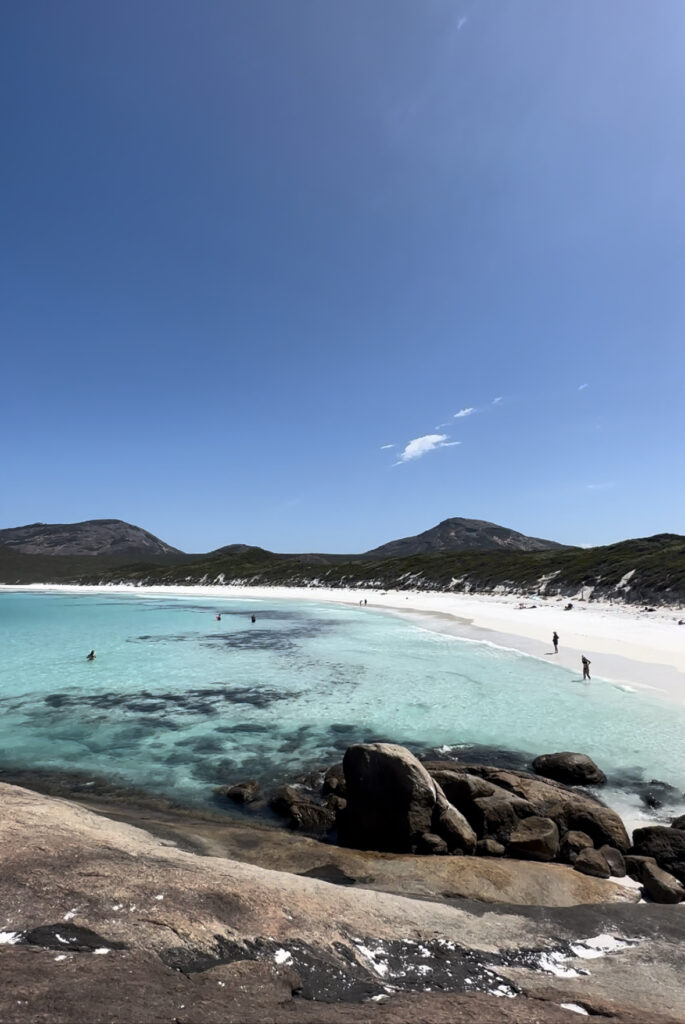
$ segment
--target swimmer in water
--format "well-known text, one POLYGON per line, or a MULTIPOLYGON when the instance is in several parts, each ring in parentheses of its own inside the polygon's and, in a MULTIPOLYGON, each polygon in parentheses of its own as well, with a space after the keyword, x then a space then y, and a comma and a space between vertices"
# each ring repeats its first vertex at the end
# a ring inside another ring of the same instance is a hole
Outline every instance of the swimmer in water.
POLYGON ((87 656, 87 660, 91 661, 95 660, 96 656, 95 651, 91 650, 89 654, 87 656))

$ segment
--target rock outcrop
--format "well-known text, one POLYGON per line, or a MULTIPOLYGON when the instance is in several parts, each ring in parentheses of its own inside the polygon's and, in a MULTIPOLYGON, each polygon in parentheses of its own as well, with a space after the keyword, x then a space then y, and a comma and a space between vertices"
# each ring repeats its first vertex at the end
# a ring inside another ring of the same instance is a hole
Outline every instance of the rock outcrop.
POLYGON ((584 754, 569 752, 556 753, 540 755, 533 760, 532 765, 535 772, 539 775, 569 785, 596 785, 606 783, 606 776, 590 757, 584 754))
POLYGON ((660 867, 676 877, 680 882, 685 883, 685 830, 670 827, 658 826, 649 826, 633 831, 633 846, 631 853, 654 858, 660 867))
MULTIPOLYGON (((412 1024, 419 1019, 434 1024, 561 1024, 571 1018, 563 1003, 581 1004, 598 1024, 672 1024, 685 1018, 685 987, 679 967, 685 924, 679 907, 579 907, 544 912, 492 905, 484 915, 469 903, 408 898, 259 867, 218 856, 195 856, 132 826, 103 818, 72 803, 0 784, 4 820, 0 836, 0 930, 0 1017, 8 1024, 132 1021, 224 1024, 228 1021, 317 1024, 412 1024), (593 950, 605 931, 613 937, 599 970, 585 971, 587 960, 576 959, 577 951, 593 950)), ((378 864, 414 866, 428 863, 443 871, 471 863, 494 873, 513 872, 515 864, 502 859, 385 857, 378 864)), ((571 877, 576 873, 562 865, 522 863, 517 867, 538 877, 571 877)), ((299 844, 327 850, 311 840, 272 828, 287 849, 299 844)), ((612 888, 614 884, 575 876, 576 885, 612 888)), ((339 854, 371 864, 377 856, 341 850, 339 854)), ((230 832, 230 825, 210 823, 217 836, 230 832)), ((258 853, 259 841, 242 844, 258 853)), ((182 817, 183 830, 191 827, 187 816, 182 817)))

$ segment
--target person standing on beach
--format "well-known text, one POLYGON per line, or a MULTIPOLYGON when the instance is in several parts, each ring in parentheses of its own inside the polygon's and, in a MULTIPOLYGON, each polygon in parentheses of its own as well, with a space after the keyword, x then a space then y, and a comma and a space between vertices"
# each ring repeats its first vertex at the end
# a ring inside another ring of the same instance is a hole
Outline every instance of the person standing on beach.
POLYGON ((587 681, 591 679, 589 667, 591 663, 589 659, 588 659, 583 655, 581 658, 583 670, 583 680, 587 679, 587 681))
POLYGON ((552 639, 553 644, 554 648, 554 654, 558 654, 558 649, 559 637, 558 632, 554 631, 552 639))

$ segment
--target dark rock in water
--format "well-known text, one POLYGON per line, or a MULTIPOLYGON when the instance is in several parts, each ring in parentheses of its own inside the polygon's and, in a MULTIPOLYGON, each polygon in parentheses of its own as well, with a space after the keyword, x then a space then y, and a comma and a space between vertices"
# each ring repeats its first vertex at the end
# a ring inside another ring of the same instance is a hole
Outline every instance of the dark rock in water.
POLYGON ((420 762, 408 750, 398 745, 385 743, 356 744, 348 748, 344 756, 343 765, 347 789, 347 807, 338 813, 337 821, 339 842, 344 846, 394 852, 409 852, 423 833, 431 831, 433 811, 437 798, 436 785, 420 762))
POLYGON ((260 783, 256 780, 249 780, 226 787, 219 787, 214 791, 217 795, 225 797, 237 803, 244 804, 248 804, 253 803, 261 799, 263 794, 260 783))
POLYGON ((279 787, 272 795, 269 801, 269 805, 274 812, 282 817, 289 817, 291 813, 291 809, 293 805, 301 801, 303 797, 303 791, 298 789, 291 785, 284 785, 279 787))
POLYGON ((589 836, 584 832, 573 830, 569 830, 562 838, 560 846, 560 858, 564 861, 573 864, 581 850, 588 848, 593 848, 593 843, 589 836))
POLYGON ((568 785, 594 785, 606 783, 606 776, 587 755, 571 752, 561 752, 557 753, 540 755, 533 760, 532 765, 534 770, 538 775, 558 781, 568 785))
POLYGON ((685 883, 685 830, 662 826, 650 826, 634 830, 633 836, 633 846, 631 853, 655 858, 659 867, 672 874, 680 881, 685 883))
POLYGON ((647 895, 654 901, 660 903, 675 904, 681 902, 685 896, 685 888, 678 879, 655 864, 645 863, 642 874, 642 884, 647 895))
POLYGON ((477 838, 475 833, 464 815, 452 805, 438 787, 438 798, 433 814, 433 831, 444 840, 450 852, 457 851, 468 854, 472 854, 476 846, 477 838))
POLYGON ((417 839, 415 850, 416 854, 429 854, 446 855, 448 851, 447 843, 438 835, 431 833, 424 833, 417 839))
POLYGON ((685 830, 685 814, 674 819, 671 823, 671 827, 676 829, 685 830))
POLYGON ((291 805, 290 827, 300 830, 312 835, 324 836, 335 827, 336 814, 333 810, 310 801, 304 801, 291 805))
POLYGON ((574 863, 574 870, 596 877, 603 878, 609 878, 611 874, 609 866, 604 856, 597 850, 587 848, 580 851, 574 863))
POLYGON ((509 855, 517 858, 541 861, 550 861, 555 858, 559 850, 559 834, 556 824, 549 818, 531 816, 521 821, 511 834, 507 851, 509 855))
POLYGON ((325 773, 322 786, 322 791, 323 795, 332 794, 342 797, 346 797, 346 784, 342 763, 329 767, 325 773))
POLYGON ((683 798, 683 794, 675 787, 665 782, 654 779, 647 783, 642 783, 636 786, 636 790, 642 801, 646 806, 652 809, 660 809, 664 804, 681 802, 683 798))
POLYGON ((344 809, 347 805, 347 801, 344 797, 333 794, 328 794, 324 805, 336 813, 344 809))
POLYGON ((629 877, 641 883, 644 869, 647 863, 656 865, 656 858, 639 855, 627 854, 625 858, 626 870, 629 877))
POLYGON ((288 827, 318 836, 326 835, 335 825, 335 811, 331 808, 318 803, 306 790, 287 785, 278 788, 271 797, 269 804, 276 814, 287 819, 288 827))
POLYGON ((504 846, 491 838, 487 838, 478 841, 475 852, 479 856, 486 856, 503 857, 506 851, 504 846))
POLYGON ((612 877, 625 877, 626 873, 626 869, 625 860, 622 853, 613 847, 604 844, 599 850, 606 860, 611 872, 612 877))

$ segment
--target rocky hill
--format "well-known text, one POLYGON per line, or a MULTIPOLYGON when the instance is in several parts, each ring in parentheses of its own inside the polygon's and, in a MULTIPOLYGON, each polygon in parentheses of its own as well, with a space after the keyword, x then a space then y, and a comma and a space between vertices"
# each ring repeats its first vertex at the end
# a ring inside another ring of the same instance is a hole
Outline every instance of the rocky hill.
POLYGON ((141 528, 117 519, 102 519, 69 524, 54 524, 36 523, 25 526, 0 530, 0 544, 25 554, 74 556, 87 555, 109 556, 120 555, 136 558, 168 554, 179 554, 177 550, 141 528))
POLYGON ((505 527, 485 521, 454 517, 443 521, 436 526, 418 535, 392 541, 365 553, 367 558, 400 558, 423 554, 433 554, 458 551, 499 551, 518 552, 558 550, 565 546, 556 542, 527 536, 505 527))

